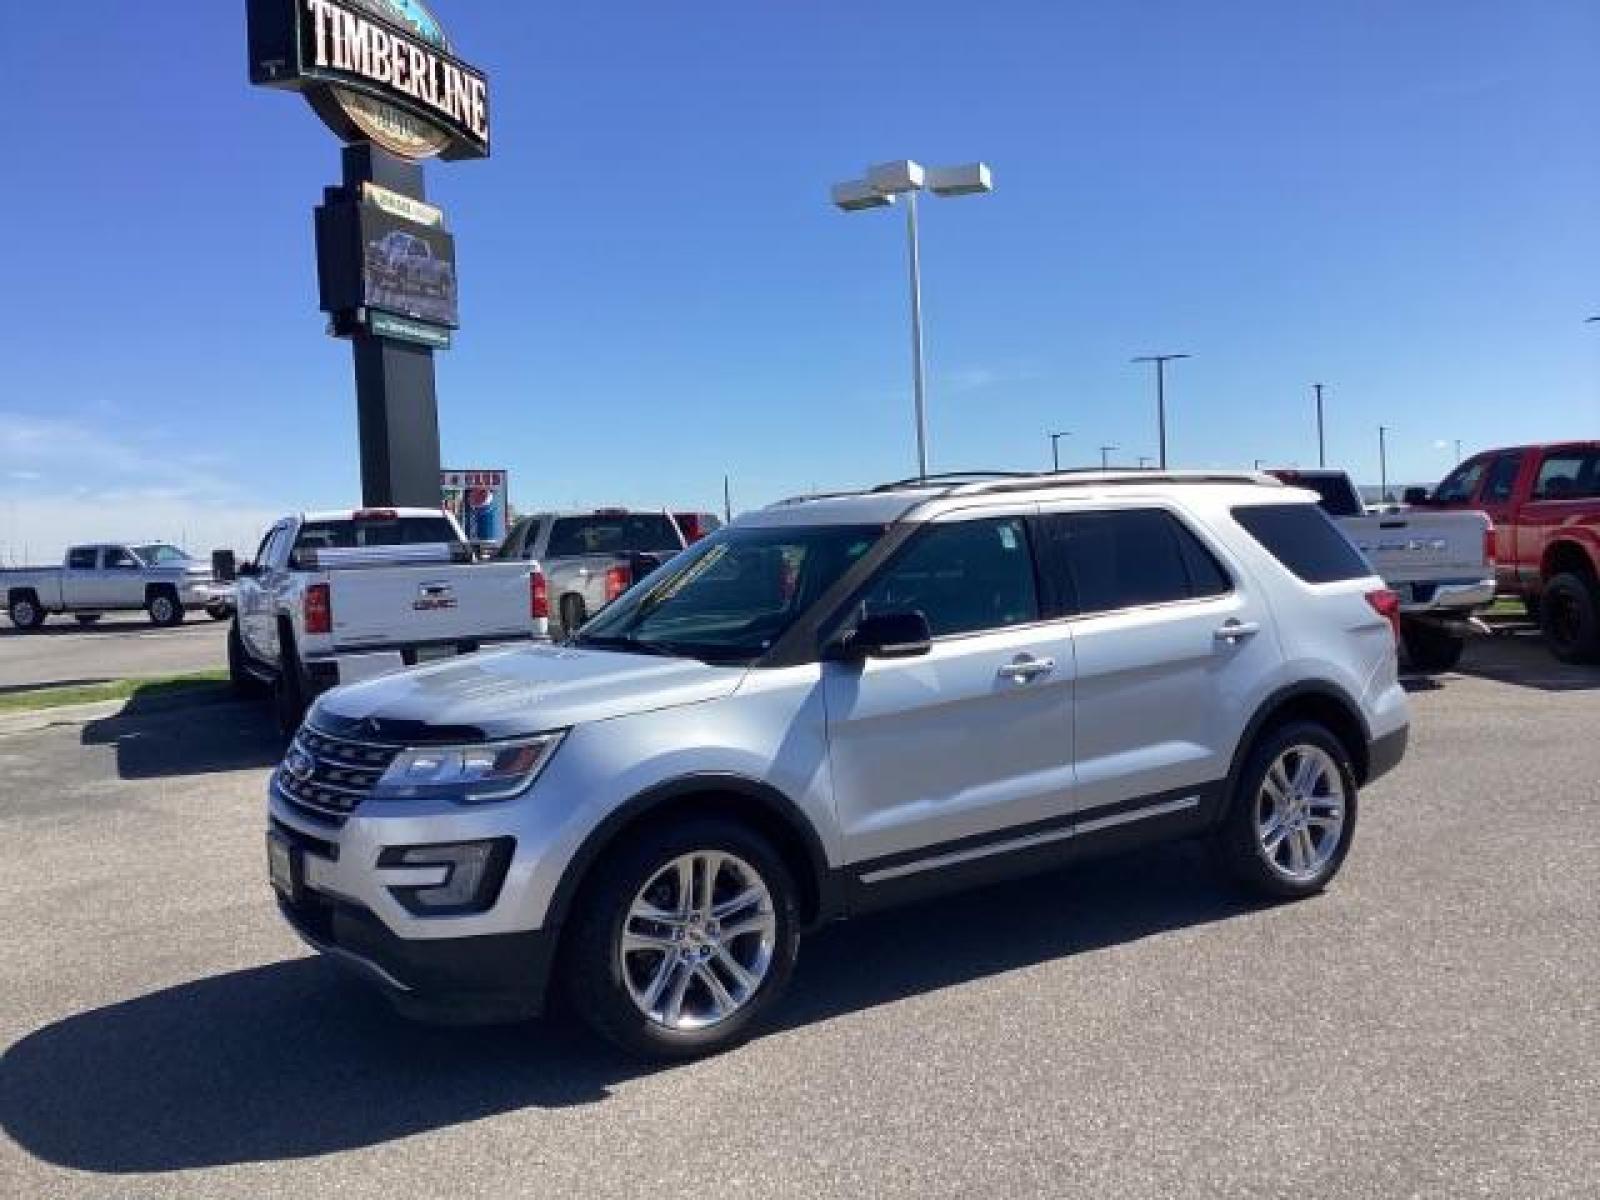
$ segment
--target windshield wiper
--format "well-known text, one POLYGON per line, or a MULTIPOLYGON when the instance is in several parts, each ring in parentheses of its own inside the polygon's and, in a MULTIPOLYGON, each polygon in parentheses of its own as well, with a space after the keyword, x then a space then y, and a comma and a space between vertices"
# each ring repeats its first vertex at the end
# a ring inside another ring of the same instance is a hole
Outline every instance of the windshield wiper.
POLYGON ((608 636, 579 634, 572 640, 572 644, 583 647, 679 658, 680 655, 666 644, 642 641, 625 635, 608 636))

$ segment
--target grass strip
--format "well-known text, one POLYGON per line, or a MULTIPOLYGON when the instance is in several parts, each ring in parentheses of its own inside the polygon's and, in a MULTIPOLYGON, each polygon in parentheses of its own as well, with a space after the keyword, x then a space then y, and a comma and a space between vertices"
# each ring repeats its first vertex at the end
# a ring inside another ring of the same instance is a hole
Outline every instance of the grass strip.
POLYGON ((229 693, 226 671, 208 671, 167 676, 111 680, 100 683, 38 688, 0 695, 0 713, 12 713, 112 700, 124 699, 133 704, 182 702, 225 698, 229 693))

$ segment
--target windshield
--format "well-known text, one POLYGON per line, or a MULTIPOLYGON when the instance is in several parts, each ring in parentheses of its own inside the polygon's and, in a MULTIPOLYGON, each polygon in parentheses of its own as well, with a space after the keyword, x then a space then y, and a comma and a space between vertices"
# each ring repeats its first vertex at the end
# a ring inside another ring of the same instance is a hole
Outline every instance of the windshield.
POLYGON ((724 529, 685 552, 596 616, 573 641, 579 646, 689 657, 722 663, 750 662, 764 654, 823 593, 880 538, 883 526, 825 526, 763 529, 724 529))
POLYGON ((190 562, 190 556, 178 548, 169 544, 149 544, 131 547, 135 556, 146 566, 181 565, 190 562))

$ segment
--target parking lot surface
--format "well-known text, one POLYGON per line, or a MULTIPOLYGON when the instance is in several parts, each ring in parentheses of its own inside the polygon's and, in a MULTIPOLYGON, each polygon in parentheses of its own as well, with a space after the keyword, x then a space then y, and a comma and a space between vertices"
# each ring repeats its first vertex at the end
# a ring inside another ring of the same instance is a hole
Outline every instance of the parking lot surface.
POLYGON ((111 614, 87 629, 68 618, 54 617, 38 630, 22 633, 0 621, 0 694, 40 686, 104 682, 108 680, 224 669, 226 665, 225 643, 228 623, 214 621, 202 613, 190 613, 184 625, 168 628, 154 628, 142 614, 111 614))
POLYGON ((1179 847, 999 887, 832 928, 809 940, 775 1031, 721 1058, 668 1069, 641 1069, 560 1020, 489 1030, 428 1030, 392 1017, 380 999, 303 950, 278 921, 264 878, 261 789, 279 748, 264 711, 231 704, 0 737, 0 907, 8 916, 3 967, 0 1193, 8 1196, 637 1195, 1593 1196, 1600 1154, 1600 671, 1560 667, 1526 639, 1505 638, 1471 649, 1461 672, 1415 687, 1412 752, 1400 770, 1368 790, 1345 873, 1322 898, 1278 908, 1242 904, 1216 880, 1198 847, 1179 847))

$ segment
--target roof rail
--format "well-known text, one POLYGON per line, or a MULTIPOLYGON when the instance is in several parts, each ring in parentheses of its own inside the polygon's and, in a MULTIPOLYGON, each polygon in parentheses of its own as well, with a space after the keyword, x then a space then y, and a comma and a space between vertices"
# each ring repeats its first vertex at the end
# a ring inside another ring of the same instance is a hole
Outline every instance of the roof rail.
POLYGON ((953 485, 960 483, 1001 479, 1029 478, 1037 473, 1011 470, 972 470, 931 473, 926 475, 887 482, 868 489, 869 493, 881 493, 899 490, 919 488, 940 484, 953 485))
POLYGON ((1250 471, 1180 470, 1137 469, 1105 470, 1090 468, 1079 468, 1055 472, 1044 472, 952 487, 945 495, 989 494, 1031 490, 1056 486, 1091 486, 1107 484, 1208 484, 1225 483, 1283 487, 1282 482, 1266 474, 1250 471))

